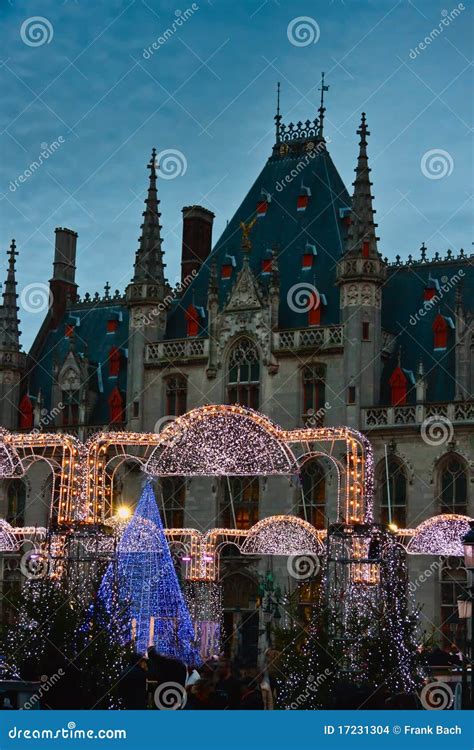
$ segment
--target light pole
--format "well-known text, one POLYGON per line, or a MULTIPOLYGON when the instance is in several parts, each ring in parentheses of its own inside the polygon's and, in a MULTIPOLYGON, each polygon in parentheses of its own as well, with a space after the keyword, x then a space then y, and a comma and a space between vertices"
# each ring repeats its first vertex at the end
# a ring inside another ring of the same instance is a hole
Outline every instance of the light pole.
POLYGON ((471 703, 471 707, 474 707, 474 613, 473 601, 474 593, 473 579, 474 573, 474 521, 471 521, 469 530, 462 540, 463 546, 465 567, 470 577, 470 587, 469 600, 465 600, 460 608, 460 600, 458 600, 458 610, 461 617, 461 612, 466 618, 471 620, 470 645, 471 688, 470 699, 471 703))

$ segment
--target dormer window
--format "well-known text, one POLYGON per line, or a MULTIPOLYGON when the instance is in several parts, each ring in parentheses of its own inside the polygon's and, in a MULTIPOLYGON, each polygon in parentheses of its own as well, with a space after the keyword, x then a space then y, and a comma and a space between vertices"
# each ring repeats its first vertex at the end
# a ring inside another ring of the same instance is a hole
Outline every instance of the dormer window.
POLYGON ((436 289, 433 287, 425 287, 423 295, 423 300, 425 301, 429 301, 433 299, 435 297, 436 293, 436 289))
POLYGON ((107 319, 106 329, 107 333, 115 333, 118 329, 118 320, 116 319, 109 319, 108 321, 107 319))
POLYGON ((268 208, 268 200, 259 200, 257 203, 256 210, 258 218, 259 217, 263 217, 266 215, 268 208))
POLYGON ((72 337, 74 334, 74 325, 72 324, 67 323, 65 326, 65 337, 72 337))
POLYGON ((232 265, 229 263, 227 263, 222 265, 221 270, 221 278, 226 279, 230 278, 232 274, 232 265))
POLYGON ((268 274, 272 272, 272 258, 264 258, 262 261, 261 268, 262 274, 268 274))
POLYGON ((109 352, 109 358, 108 356, 109 364, 109 376, 118 376, 120 369, 120 361, 121 359, 120 354, 120 350, 116 347, 112 347, 109 352))
POLYGON ((343 222, 344 226, 349 226, 351 223, 351 209, 348 207, 344 207, 339 209, 339 215, 343 222))
POLYGON ((434 343, 434 349, 446 349, 448 342, 448 323, 445 317, 438 313, 433 323, 434 343))
POLYGON ((24 394, 23 398, 21 400, 19 405, 20 417, 20 429, 31 429, 33 426, 33 406, 28 394, 24 394))
POLYGON ((199 315, 198 311, 195 306, 191 303, 188 307, 186 311, 185 315, 187 330, 187 337, 194 337, 198 335, 199 327, 199 315))
POLYGON ((116 386, 112 391, 110 395, 108 400, 109 410, 109 423, 119 423, 124 421, 124 400, 119 390, 116 386))
POLYGON ((402 369, 398 366, 392 374, 389 381, 391 389, 391 402, 393 406, 402 405, 406 404, 407 394, 407 378, 402 369))
POLYGON ((313 260, 317 254, 316 247, 310 243, 306 243, 304 251, 302 255, 302 269, 309 269, 313 267, 313 260))

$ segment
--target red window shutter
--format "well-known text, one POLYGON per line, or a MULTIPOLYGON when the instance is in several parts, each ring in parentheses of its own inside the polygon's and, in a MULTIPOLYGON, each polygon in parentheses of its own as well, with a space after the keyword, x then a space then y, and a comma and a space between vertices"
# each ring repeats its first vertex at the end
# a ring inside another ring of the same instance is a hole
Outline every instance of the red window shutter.
POLYGON ((407 379, 401 368, 397 367, 392 374, 389 381, 391 388, 391 402, 393 406, 402 405, 406 404, 407 392, 407 379))
POLYGON ((368 241, 364 241, 362 247, 362 255, 364 258, 368 258, 369 256, 369 248, 370 246, 368 241))
POLYGON ((185 316, 187 327, 187 337, 193 337, 198 335, 199 325, 199 318, 198 311, 192 303, 188 307, 185 316))
POLYGON ((268 207, 268 203, 266 200, 262 200, 257 202, 257 204, 256 211, 258 216, 265 216, 267 212, 268 207))
POLYGON ((110 333, 117 331, 118 327, 118 320, 116 319, 112 319, 107 321, 107 332, 110 333))
POLYGON ((297 211, 305 211, 309 203, 309 196, 305 194, 303 195, 299 195, 297 198, 297 211))
POLYGON ((304 253, 302 257, 302 267, 305 268, 311 268, 313 264, 313 257, 314 257, 312 253, 304 253))
POLYGON ((118 376, 120 369, 120 350, 116 347, 111 347, 109 354, 109 376, 118 376))
POLYGON ((434 297, 436 292, 435 288, 430 287, 426 287, 424 290, 423 297, 424 301, 428 301, 430 300, 434 297))
POLYGON ((74 332, 74 325, 72 324, 66 324, 65 327, 65 335, 66 337, 70 337, 73 336, 74 332))
POLYGON ((221 268, 221 278, 230 278, 232 274, 232 265, 230 264, 223 264, 221 268))
POLYGON ((271 273, 272 271, 272 259, 263 259, 262 262, 262 272, 265 273, 271 273))
POLYGON ((123 421, 123 399, 118 388, 116 386, 112 391, 110 395, 108 400, 109 408, 109 419, 110 423, 115 423, 123 421))
POLYGON ((434 349, 443 349, 447 348, 448 342, 448 324, 445 318, 440 314, 438 314, 435 319, 433 323, 434 341, 434 349))
POLYGON ((343 218, 343 222, 345 226, 350 226, 351 224, 352 223, 350 213, 343 218))
POLYGON ((308 313, 308 321, 309 325, 319 325, 321 321, 321 306, 320 302, 319 295, 313 293, 311 303, 311 307, 308 313))
POLYGON ((33 426, 33 406, 29 397, 26 393, 21 400, 19 405, 20 415, 20 429, 31 429, 33 426))

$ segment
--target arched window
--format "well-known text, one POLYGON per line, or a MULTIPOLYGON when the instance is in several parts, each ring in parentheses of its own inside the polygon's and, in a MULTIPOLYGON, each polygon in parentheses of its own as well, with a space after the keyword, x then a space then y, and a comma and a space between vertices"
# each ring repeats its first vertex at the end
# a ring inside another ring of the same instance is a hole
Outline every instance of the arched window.
POLYGON ((466 572, 463 559, 456 557, 446 557, 443 562, 440 574, 441 604, 440 611, 441 629, 443 636, 444 646, 448 646, 452 645, 453 641, 458 642, 462 637, 462 623, 459 619, 457 601, 460 595, 465 594, 467 587, 466 572))
POLYGON ((31 429, 33 426, 33 406, 30 398, 26 392, 21 400, 19 405, 20 417, 20 429, 31 429))
POLYGON ((324 470, 320 463, 316 460, 309 460, 302 466, 302 498, 299 510, 299 516, 311 523, 318 529, 323 529, 327 527, 326 508, 326 483, 324 470))
POLYGON ((454 513, 464 515, 467 513, 467 480, 465 468, 459 459, 454 454, 443 461, 440 468, 439 479, 439 509, 441 513, 454 513))
POLYGON ((221 522, 224 527, 229 528, 236 528, 246 530, 255 524, 259 518, 259 508, 260 488, 259 479, 255 477, 232 477, 227 481, 225 479, 223 497, 221 504, 221 522))
POLYGON ((309 422, 309 426, 313 427, 322 426, 324 422, 325 388, 325 366, 320 363, 304 366, 302 373, 303 387, 303 419, 305 423, 309 422))
POLYGON ((402 528, 406 528, 406 483, 407 483, 405 471, 401 463, 396 458, 392 457, 388 459, 388 483, 387 478, 386 462, 382 461, 379 468, 379 474, 381 481, 381 524, 388 524, 390 521, 389 507, 391 510, 391 522, 402 528))
POLYGON ((184 528, 185 485, 185 481, 180 477, 164 477, 161 484, 162 489, 163 507, 163 513, 166 528, 184 528))
POLYGON ((23 481, 19 479, 15 479, 9 482, 7 493, 7 522, 14 526, 25 526, 26 491, 26 487, 23 481))
POLYGON ((186 412, 187 392, 187 382, 185 377, 178 375, 168 377, 165 382, 166 408, 166 415, 179 416, 186 412))
POLYGON ((246 338, 241 338, 235 344, 230 353, 228 369, 228 403, 235 403, 257 409, 259 405, 259 391, 260 369, 258 350, 252 341, 246 338))

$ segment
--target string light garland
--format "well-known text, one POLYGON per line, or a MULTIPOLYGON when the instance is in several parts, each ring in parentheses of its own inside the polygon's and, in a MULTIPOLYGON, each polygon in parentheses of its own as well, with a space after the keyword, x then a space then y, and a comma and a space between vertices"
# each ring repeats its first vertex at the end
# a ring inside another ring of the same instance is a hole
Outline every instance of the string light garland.
POLYGON ((115 579, 117 582, 121 599, 130 603, 130 633, 139 652, 145 652, 148 646, 155 645, 159 653, 177 658, 187 664, 200 663, 199 654, 194 644, 195 632, 179 584, 157 506, 151 482, 147 481, 134 514, 118 544, 116 565, 110 563, 99 590, 99 596, 109 607, 115 579))
POLYGON ((235 406, 207 406, 192 411, 170 423, 160 434, 162 444, 155 451, 146 466, 146 471, 152 475, 163 476, 177 475, 182 476, 252 476, 281 474, 288 475, 294 473, 296 462, 291 452, 280 438, 280 433, 266 418, 254 411, 235 406))
POLYGON ((469 531, 471 519, 467 516, 456 514, 440 514, 424 521, 416 528, 407 548, 408 554, 423 554, 464 557, 462 538, 469 531))
POLYGON ((323 550, 315 528, 307 522, 294 516, 282 516, 274 516, 264 519, 253 526, 249 531, 241 547, 241 553, 248 554, 293 555, 320 554, 323 550))
POLYGON ((0 519, 0 552, 7 552, 16 551, 18 548, 18 542, 15 537, 13 528, 6 520, 0 519))

